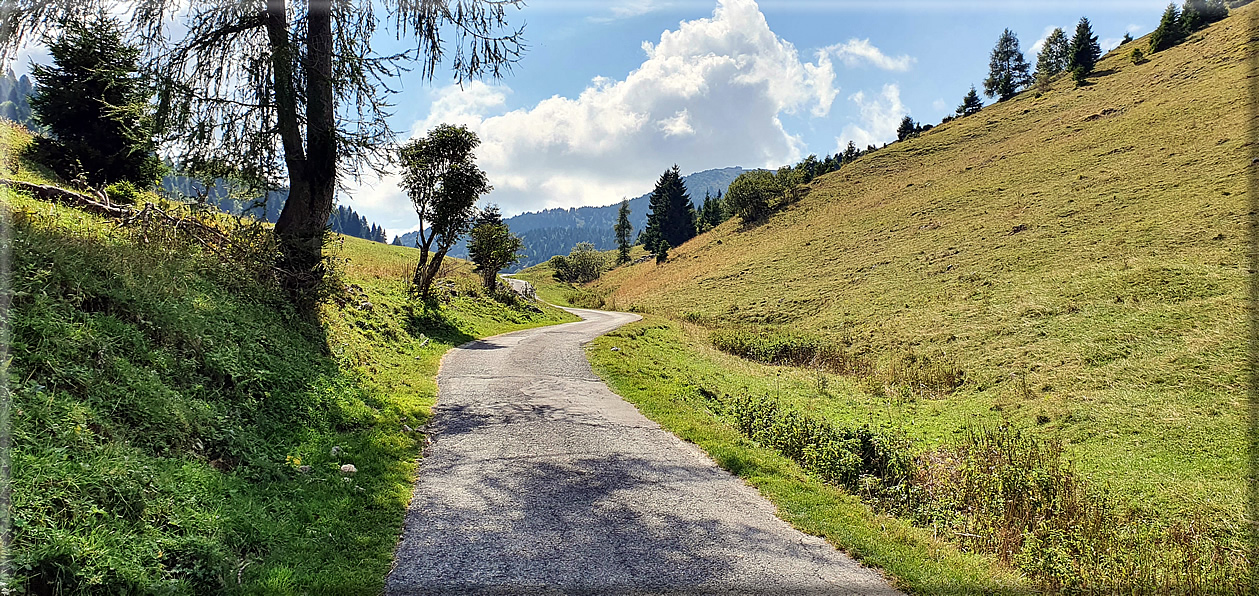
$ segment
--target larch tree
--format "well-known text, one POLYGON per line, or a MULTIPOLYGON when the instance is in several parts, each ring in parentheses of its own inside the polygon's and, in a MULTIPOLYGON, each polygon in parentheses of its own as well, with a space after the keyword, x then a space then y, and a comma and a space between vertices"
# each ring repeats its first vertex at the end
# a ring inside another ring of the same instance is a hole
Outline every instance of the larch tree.
POLYGON ((968 116, 977 113, 982 109, 983 105, 982 101, 979 97, 975 88, 972 84, 969 91, 961 103, 956 110, 956 114, 960 117, 968 116))
POLYGON ((1012 97, 1031 82, 1029 67, 1020 48, 1018 39, 1014 32, 1005 28, 990 56, 990 75, 984 82, 985 94, 990 97, 997 97, 1000 102, 1012 97))
POLYGON ((1149 40, 1150 54, 1155 53, 1175 45, 1183 39, 1184 31, 1181 21, 1181 14, 1177 6, 1173 3, 1169 3, 1162 16, 1159 24, 1151 34, 1149 40))
MULTIPOLYGON (((157 92, 155 120, 166 150, 186 172, 205 178, 228 177, 261 191, 288 188, 288 197, 275 227, 283 255, 281 264, 298 299, 321 280, 324 233, 340 180, 367 171, 384 172, 396 134, 387 123, 394 82, 417 61, 414 77, 430 82, 441 64, 448 62, 457 82, 504 74, 521 56, 523 30, 508 27, 506 9, 520 6, 519 0, 274 0, 192 3, 182 0, 136 0, 129 5, 128 32, 142 47, 142 70, 157 92), (384 20, 399 39, 413 40, 414 46, 399 52, 379 53, 371 42, 384 20)), ((115 6, 108 0, 10 0, 0 12, 0 53, 8 56, 75 15, 115 6)))
POLYGON ((1043 75, 1049 77, 1053 77, 1067 71, 1070 60, 1070 44, 1062 28, 1055 28, 1047 37, 1037 58, 1036 75, 1043 75))

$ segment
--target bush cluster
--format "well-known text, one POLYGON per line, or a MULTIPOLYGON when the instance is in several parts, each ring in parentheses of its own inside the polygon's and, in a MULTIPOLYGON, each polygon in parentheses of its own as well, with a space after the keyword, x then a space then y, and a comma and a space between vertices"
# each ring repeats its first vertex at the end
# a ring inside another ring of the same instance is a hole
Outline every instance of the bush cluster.
POLYGON ((1090 484, 1065 459, 1061 443, 1035 438, 1009 426, 966 428, 957 444, 924 451, 900 433, 863 426, 845 426, 783 405, 778 399, 722 395, 700 389, 713 411, 721 413, 741 434, 784 455, 823 480, 858 495, 878 509, 908 519, 971 550, 987 553, 1028 575, 1041 588, 1059 592, 1168 592, 1192 594, 1241 593, 1251 570, 1244 541, 1238 530, 1213 526, 1200 520, 1168 523, 1130 509, 1104 489, 1090 484))

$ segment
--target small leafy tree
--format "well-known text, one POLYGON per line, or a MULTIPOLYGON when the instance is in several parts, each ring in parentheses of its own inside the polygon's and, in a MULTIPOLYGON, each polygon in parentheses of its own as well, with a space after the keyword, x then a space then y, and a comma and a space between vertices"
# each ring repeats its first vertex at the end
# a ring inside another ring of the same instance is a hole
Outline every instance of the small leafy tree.
POLYGON ((897 138, 899 142, 916 135, 918 132, 918 126, 910 116, 907 115, 902 118, 897 130, 897 138))
POLYGON ((983 105, 973 84, 963 100, 956 110, 956 114, 960 117, 968 116, 977 113, 982 109, 983 105))
POLYGON ((1096 63, 1101 58, 1101 50, 1097 36, 1093 34, 1090 23, 1087 17, 1082 17, 1078 23, 1070 45, 1070 59, 1067 68, 1073 72, 1073 76, 1076 71, 1082 71, 1082 76, 1086 76, 1092 73, 1096 63))
POLYGON ((422 253, 413 278, 414 289, 421 298, 426 299, 446 253, 470 227, 478 198, 492 190, 485 173, 476 166, 473 151, 479 144, 478 136, 465 127, 441 124, 424 137, 406 142, 397 153, 404 172, 401 186, 413 203, 420 221, 418 245, 422 253))
POLYGON ((990 75, 984 82, 985 94, 990 97, 996 96, 1000 102, 1010 98, 1031 82, 1028 65, 1020 49, 1017 37, 1013 31, 1005 28, 990 56, 990 75))
POLYGON ((618 220, 614 230, 618 246, 618 253, 617 264, 622 264, 630 261, 631 238, 632 226, 629 220, 630 211, 628 201, 623 198, 618 211, 618 220))
POLYGON ((1174 3, 1170 3, 1166 8, 1157 27, 1150 35, 1149 48, 1151 54, 1164 50, 1180 42, 1183 38, 1183 31, 1180 12, 1174 3))
POLYGON ((1036 75, 1044 74, 1048 77, 1053 77, 1067 70, 1070 59, 1070 44, 1062 28, 1055 28, 1046 39, 1037 59, 1036 75))
POLYGON ((93 186, 103 186, 110 182, 129 181, 143 188, 154 186, 165 168, 156 155, 148 104, 152 91, 138 75, 139 48, 126 44, 118 22, 99 13, 93 19, 65 21, 62 34, 48 44, 54 66, 32 65, 37 94, 29 102, 38 122, 46 128, 51 136, 38 138, 30 147, 32 157, 66 179, 82 176, 93 186))
POLYGON ((666 261, 668 257, 668 250, 670 247, 668 241, 662 241, 659 245, 658 250, 656 254, 656 264, 658 265, 666 261))
POLYGON ((468 246, 470 260, 476 265, 475 271, 481 275, 485 289, 492 292, 496 289, 498 272, 518 262, 524 256, 519 253, 523 245, 522 240, 511 232, 503 220, 499 208, 494 204, 483 209, 474 221, 468 246))
POLYGON ((549 260, 553 270, 553 277, 560 281, 571 283, 584 284, 598 279, 607 267, 607 261, 603 254, 596 250, 593 244, 588 242, 582 242, 575 245, 567 257, 558 255, 549 260))
POLYGON ((763 170, 756 170, 742 173, 730 185, 725 196, 725 201, 727 206, 733 214, 739 216, 745 224, 759 220, 769 214, 772 201, 776 199, 782 191, 774 174, 763 170))

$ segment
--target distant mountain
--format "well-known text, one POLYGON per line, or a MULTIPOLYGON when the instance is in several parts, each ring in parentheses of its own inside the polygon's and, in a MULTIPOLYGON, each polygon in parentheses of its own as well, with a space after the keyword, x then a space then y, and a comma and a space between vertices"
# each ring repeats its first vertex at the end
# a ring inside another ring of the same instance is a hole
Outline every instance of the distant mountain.
POLYGON ((33 85, 27 75, 16 78, 10 68, 0 78, 0 117, 10 120, 26 127, 35 132, 39 127, 33 120, 31 107, 29 101, 35 94, 33 85))
MULTIPOLYGON (((523 239, 525 259, 514 269, 518 270, 547 260, 556 255, 567 254, 578 242, 591 242, 598 250, 610 250, 616 247, 613 229, 618 216, 619 201, 607 206, 546 209, 539 212, 527 212, 504 220, 509 229, 523 239)), ((719 192, 724 193, 731 182, 746 170, 739 166, 698 172, 683 177, 683 182, 698 210, 706 193, 714 196, 719 192)), ((630 237, 635 237, 646 225, 650 193, 629 200, 630 222, 634 229, 630 237)), ((454 246, 448 255, 459 258, 467 258, 466 238, 454 246)), ((417 231, 401 235, 401 242, 408 246, 414 246, 418 237, 417 231)))

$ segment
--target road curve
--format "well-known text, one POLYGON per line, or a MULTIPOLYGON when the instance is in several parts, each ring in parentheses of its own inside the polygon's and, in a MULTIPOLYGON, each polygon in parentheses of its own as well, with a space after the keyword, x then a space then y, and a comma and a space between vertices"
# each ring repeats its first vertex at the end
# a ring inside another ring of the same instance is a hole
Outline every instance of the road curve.
POLYGON ((878 574, 859 565, 819 538, 805 535, 774 516, 774 508, 752 488, 715 465, 703 452, 659 427, 608 389, 589 367, 582 346, 591 339, 638 318, 632 314, 570 309, 584 321, 505 334, 463 345, 445 355, 438 377, 439 397, 430 434, 435 443, 426 452, 386 590, 386 594, 622 593, 645 594, 898 594, 878 574))

